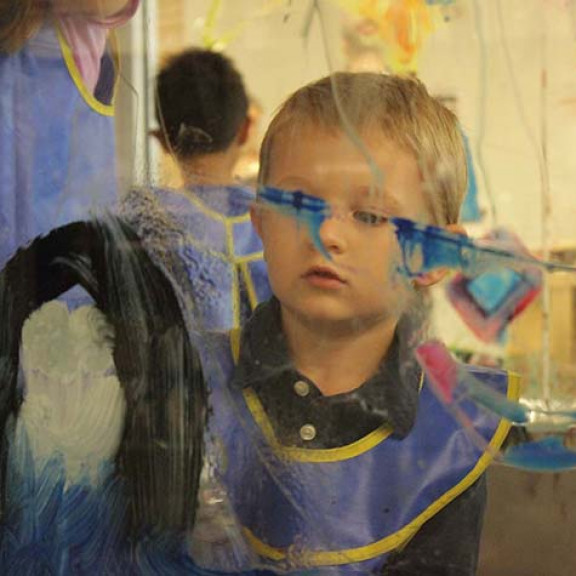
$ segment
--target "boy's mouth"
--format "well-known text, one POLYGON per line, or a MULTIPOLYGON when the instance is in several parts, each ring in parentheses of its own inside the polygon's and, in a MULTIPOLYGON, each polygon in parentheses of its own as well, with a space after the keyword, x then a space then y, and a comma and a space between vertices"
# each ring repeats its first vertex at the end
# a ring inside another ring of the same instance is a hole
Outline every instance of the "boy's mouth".
POLYGON ((333 287, 334 288, 347 283, 339 274, 329 267, 321 266, 314 266, 307 270, 303 277, 315 285, 327 288, 333 287))

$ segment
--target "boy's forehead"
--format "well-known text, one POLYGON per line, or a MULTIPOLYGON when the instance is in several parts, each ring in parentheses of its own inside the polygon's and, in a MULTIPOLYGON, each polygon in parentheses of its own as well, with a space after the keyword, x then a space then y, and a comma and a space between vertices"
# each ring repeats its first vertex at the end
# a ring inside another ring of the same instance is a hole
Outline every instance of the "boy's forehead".
POLYGON ((389 137, 382 131, 374 129, 357 134, 365 148, 362 152, 349 135, 339 129, 329 129, 308 124, 283 130, 274 140, 266 183, 285 190, 298 190, 320 197, 334 205, 362 201, 393 214, 425 221, 429 220, 428 203, 425 197, 422 174, 415 154, 406 146, 389 137))
POLYGON ((393 180, 411 178, 420 180, 420 170, 414 154, 403 145, 381 131, 373 129, 350 135, 339 128, 331 128, 305 123, 298 126, 286 127, 275 136, 269 156, 268 178, 275 180, 317 178, 335 176, 351 183, 357 182, 360 186, 365 185, 369 188, 374 185, 380 186, 387 175, 393 180))
POLYGON ((388 154, 398 154, 415 156, 413 148, 409 146, 406 137, 395 132, 374 126, 361 128, 351 127, 345 130, 341 125, 333 126, 307 120, 300 121, 294 118, 294 122, 283 122, 275 132, 272 141, 273 157, 281 158, 301 149, 304 143, 321 152, 323 148, 338 144, 345 153, 355 156, 364 157, 363 149, 367 147, 375 151, 384 151, 388 154))

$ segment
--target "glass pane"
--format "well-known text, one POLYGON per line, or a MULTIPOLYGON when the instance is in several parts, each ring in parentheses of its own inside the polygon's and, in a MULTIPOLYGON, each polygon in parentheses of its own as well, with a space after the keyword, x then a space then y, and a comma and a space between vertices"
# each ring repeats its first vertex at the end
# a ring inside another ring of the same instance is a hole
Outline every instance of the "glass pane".
POLYGON ((574 2, 534 0, 241 0, 8 1, 0 10, 0 415, 1 572, 8 574, 396 574, 562 575, 574 573, 571 483, 576 470, 576 246, 572 184, 576 177, 572 143, 576 124, 573 50, 576 26, 574 2))

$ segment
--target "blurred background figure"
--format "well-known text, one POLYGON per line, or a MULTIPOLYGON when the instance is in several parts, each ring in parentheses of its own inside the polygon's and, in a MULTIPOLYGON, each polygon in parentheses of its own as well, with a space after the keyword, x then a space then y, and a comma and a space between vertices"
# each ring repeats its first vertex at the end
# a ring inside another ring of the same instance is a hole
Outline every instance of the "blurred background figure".
POLYGON ((159 127, 153 133, 166 153, 174 157, 184 186, 177 189, 162 188, 138 189, 129 194, 124 205, 125 216, 138 230, 149 247, 171 270, 176 282, 192 296, 200 325, 208 329, 229 329, 238 327, 258 303, 269 296, 269 286, 260 241, 252 227, 248 210, 255 196, 252 189, 236 181, 235 170, 242 148, 248 140, 250 131, 249 102, 242 78, 230 59, 219 53, 201 49, 188 49, 170 58, 161 69, 156 79, 155 110, 159 127))
POLYGON ((152 132, 166 153, 170 154, 177 162, 184 184, 190 186, 210 184, 227 185, 234 183, 234 168, 240 155, 242 146, 247 142, 250 126, 248 111, 249 103, 242 77, 228 58, 219 53, 200 49, 189 49, 170 58, 160 70, 156 80, 155 111, 158 129, 152 132))
POLYGON ((114 98, 119 72, 117 51, 113 42, 108 42, 108 31, 127 22, 137 10, 140 0, 52 0, 44 3, 34 0, 5 0, 0 7, 0 184, 0 264, 4 263, 16 248, 56 226, 84 217, 91 211, 111 207, 117 196, 115 167, 114 98))

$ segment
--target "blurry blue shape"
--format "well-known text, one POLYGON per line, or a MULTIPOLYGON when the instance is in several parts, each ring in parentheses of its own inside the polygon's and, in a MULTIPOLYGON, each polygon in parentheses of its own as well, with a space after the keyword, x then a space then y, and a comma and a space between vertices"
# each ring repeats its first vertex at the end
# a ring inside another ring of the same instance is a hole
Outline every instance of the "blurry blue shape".
MULTIPOLYGON (((459 406, 460 401, 464 398, 470 399, 489 411, 515 423, 525 423, 529 421, 531 410, 520 403, 509 399, 506 395, 496 391, 469 372, 460 364, 455 361, 444 344, 439 341, 431 340, 420 345, 416 350, 415 355, 418 362, 427 375, 433 391, 438 397, 464 426, 468 426, 468 420, 459 406)), ((568 418, 572 415, 562 415, 568 418)))
POLYGON ((563 470, 573 469, 576 465, 576 451, 569 450, 563 443, 562 438, 556 436, 553 436, 513 446, 507 448, 503 455, 502 462, 518 468, 537 471, 550 471, 555 472, 563 470))
MULTIPOLYGON (((475 335, 486 342, 494 341, 502 337, 507 326, 517 316, 538 296, 542 287, 542 272, 539 267, 517 260, 514 264, 515 271, 511 266, 473 276, 458 273, 452 278, 446 287, 448 299, 475 335)), ((487 245, 499 244, 506 247, 508 251, 522 258, 531 258, 530 254, 517 236, 504 229, 496 229, 480 240, 487 245)))
MULTIPOLYGON (((535 420, 537 416, 547 416, 558 424, 573 430, 576 419, 576 411, 551 411, 531 408, 493 389, 470 373, 454 360, 445 346, 440 341, 429 341, 420 345, 416 351, 416 358, 423 369, 434 393, 482 449, 489 449, 486 441, 476 434, 469 417, 463 408, 463 401, 471 400, 483 408, 508 420, 513 423, 522 425, 529 435, 529 423, 535 420)), ((497 456, 501 462, 522 469, 538 471, 558 471, 576 468, 576 452, 565 445, 562 436, 555 434, 536 440, 531 440, 504 448, 497 456)))
POLYGON ((467 283, 467 290, 473 298, 475 302, 485 313, 489 314, 498 310, 506 300, 507 298, 523 281, 522 277, 517 273, 509 269, 501 269, 501 270, 486 273, 474 278, 467 283))

